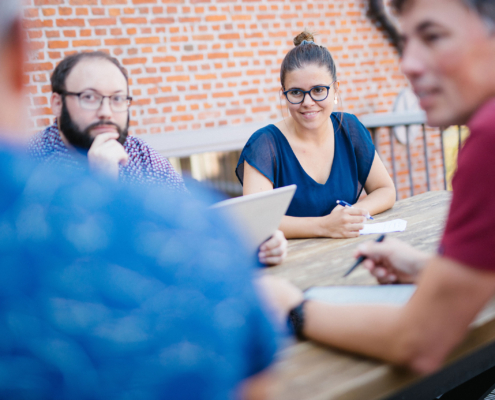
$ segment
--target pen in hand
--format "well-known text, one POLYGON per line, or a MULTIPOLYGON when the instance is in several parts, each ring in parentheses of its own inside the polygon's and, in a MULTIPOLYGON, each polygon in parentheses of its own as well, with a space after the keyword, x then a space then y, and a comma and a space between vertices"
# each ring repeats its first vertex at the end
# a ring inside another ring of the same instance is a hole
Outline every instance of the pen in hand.
MULTIPOLYGON (((354 208, 353 207, 353 206, 345 201, 341 200, 337 200, 336 203, 344 207, 354 208)), ((368 219, 374 220, 375 219, 368 214, 366 217, 368 219)))
MULTIPOLYGON (((360 256, 352 266, 343 276, 343 277, 347 277, 355 268, 367 258, 367 257, 363 255, 361 256, 360 256)), ((376 242, 382 242, 384 239, 386 235, 385 234, 381 234, 376 240, 376 242)))

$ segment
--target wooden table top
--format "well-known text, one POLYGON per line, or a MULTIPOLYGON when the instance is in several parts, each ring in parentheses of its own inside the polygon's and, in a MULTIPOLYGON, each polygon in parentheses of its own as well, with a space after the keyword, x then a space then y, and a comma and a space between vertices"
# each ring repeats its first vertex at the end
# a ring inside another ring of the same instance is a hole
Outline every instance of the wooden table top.
MULTIPOLYGON (((420 400, 420 393, 425 392, 425 386, 429 381, 410 372, 378 361, 354 355, 309 342, 296 342, 281 352, 281 357, 275 368, 277 382, 275 399, 286 400, 334 400, 414 399, 420 400)), ((286 278, 303 290, 312 286, 377 284, 375 280, 362 268, 358 268, 347 278, 341 277, 353 262, 353 253, 359 242, 376 238, 379 235, 364 235, 354 239, 311 239, 291 240, 289 244, 289 255, 282 265, 266 269, 266 273, 286 278)), ((407 227, 404 232, 392 233, 387 236, 394 236, 422 250, 433 253, 436 251, 445 223, 451 196, 451 192, 441 191, 426 193, 397 202, 393 208, 375 217, 377 222, 399 218, 407 220, 407 227)), ((462 345, 454 351, 442 370, 432 378, 437 379, 432 383, 443 388, 436 388, 437 396, 460 382, 450 382, 456 377, 451 375, 463 374, 462 369, 449 370, 450 366, 454 367, 461 364, 460 360, 489 344, 495 339, 495 302, 491 302, 477 319, 470 334, 462 345), (451 371, 449 375, 444 372, 451 371)), ((425 399, 431 400, 435 397, 426 391, 425 399)))

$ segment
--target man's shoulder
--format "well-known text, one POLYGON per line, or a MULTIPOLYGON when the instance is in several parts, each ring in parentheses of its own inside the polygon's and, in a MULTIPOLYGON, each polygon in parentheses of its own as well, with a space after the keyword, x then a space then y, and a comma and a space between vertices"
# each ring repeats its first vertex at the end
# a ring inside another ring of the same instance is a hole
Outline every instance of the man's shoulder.
POLYGON ((468 123, 468 126, 471 132, 475 134, 484 132, 491 133, 495 132, 495 98, 485 103, 474 115, 468 123))
POLYGON ((33 136, 29 141, 27 146, 28 152, 31 156, 41 156, 45 154, 50 152, 54 147, 59 137, 59 133, 58 128, 56 124, 53 124, 38 132, 33 135, 33 136))

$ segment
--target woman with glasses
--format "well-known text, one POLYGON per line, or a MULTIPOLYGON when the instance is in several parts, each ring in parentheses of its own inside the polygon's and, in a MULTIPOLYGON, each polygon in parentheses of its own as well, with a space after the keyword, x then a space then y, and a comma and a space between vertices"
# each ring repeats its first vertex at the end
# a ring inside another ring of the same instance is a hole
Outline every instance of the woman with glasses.
POLYGON ((237 175, 243 186, 243 194, 251 194, 293 184, 297 184, 297 191, 280 227, 288 238, 319 237, 345 238, 358 236, 368 216, 390 209, 395 201, 395 190, 392 180, 376 152, 369 133, 356 117, 350 114, 332 112, 338 101, 337 93, 339 85, 334 61, 327 48, 315 44, 312 34, 304 31, 294 39, 295 48, 286 55, 282 63, 280 75, 283 95, 286 99, 290 116, 275 124, 268 125, 253 134, 243 149, 236 170, 237 175), (348 203, 353 208, 337 205, 338 200, 348 203), (363 188, 368 195, 359 200, 363 188))

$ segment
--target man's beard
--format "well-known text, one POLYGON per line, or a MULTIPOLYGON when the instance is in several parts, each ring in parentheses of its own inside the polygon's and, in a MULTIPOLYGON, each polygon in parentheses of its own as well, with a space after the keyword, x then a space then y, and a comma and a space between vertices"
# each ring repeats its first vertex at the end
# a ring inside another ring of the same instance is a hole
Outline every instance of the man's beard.
POLYGON ((107 125, 115 126, 119 135, 117 141, 123 145, 128 135, 128 129, 130 117, 128 116, 125 128, 123 129, 113 122, 107 121, 99 121, 88 126, 82 131, 79 128, 72 119, 68 110, 64 99, 62 102, 62 110, 60 118, 59 117, 60 130, 71 145, 87 152, 90 148, 95 138, 91 136, 90 131, 98 126, 107 125))

